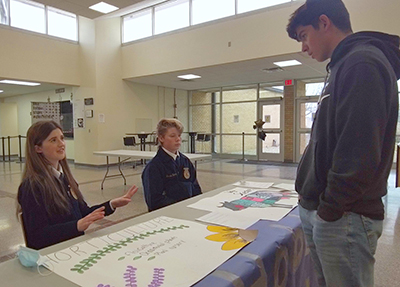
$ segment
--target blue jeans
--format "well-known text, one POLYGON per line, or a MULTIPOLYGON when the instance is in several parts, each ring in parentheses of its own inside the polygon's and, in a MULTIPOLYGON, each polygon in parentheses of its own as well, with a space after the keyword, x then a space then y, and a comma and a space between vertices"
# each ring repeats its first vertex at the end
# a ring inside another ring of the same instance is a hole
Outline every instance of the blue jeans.
POLYGON ((375 261, 374 256, 376 250, 378 238, 381 236, 383 225, 383 220, 374 220, 364 216, 350 212, 345 212, 342 218, 333 222, 329 222, 325 221, 318 216, 316 210, 309 210, 305 209, 299 205, 299 212, 308 247, 309 247, 316 271, 319 285, 333 287, 335 286, 342 287, 374 286, 374 265, 375 261))

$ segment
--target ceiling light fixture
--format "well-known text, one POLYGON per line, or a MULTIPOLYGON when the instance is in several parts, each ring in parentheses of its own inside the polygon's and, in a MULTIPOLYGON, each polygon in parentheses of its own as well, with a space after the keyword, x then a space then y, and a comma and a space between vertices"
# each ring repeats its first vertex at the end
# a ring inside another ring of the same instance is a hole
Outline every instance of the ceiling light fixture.
POLYGON ((3 90, 0 90, 0 93, 3 93, 3 90))
POLYGON ((298 65, 302 65, 302 63, 296 60, 287 60, 289 61, 284 61, 276 62, 272 63, 280 67, 285 67, 298 65))
POLYGON ((119 9, 118 7, 114 6, 104 2, 100 2, 98 3, 93 5, 88 8, 102 13, 105 14, 112 12, 119 9))
POLYGON ((23 81, 9 80, 1 80, 0 83, 7 84, 21 85, 30 86, 36 86, 40 85, 40 83, 30 82, 23 81))
POLYGON ((196 75, 192 74, 189 74, 185 75, 181 75, 176 77, 186 80, 191 80, 201 78, 201 76, 196 75))

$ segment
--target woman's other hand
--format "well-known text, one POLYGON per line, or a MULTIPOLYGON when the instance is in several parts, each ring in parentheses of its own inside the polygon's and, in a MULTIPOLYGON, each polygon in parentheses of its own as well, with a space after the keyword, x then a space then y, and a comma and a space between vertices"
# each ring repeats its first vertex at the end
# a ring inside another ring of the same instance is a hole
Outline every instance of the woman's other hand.
POLYGON ((78 231, 85 231, 90 225, 96 221, 104 218, 105 214, 105 208, 106 207, 102 206, 81 219, 77 221, 77 227, 78 231))
POLYGON ((113 199, 110 201, 111 205, 114 209, 120 207, 127 205, 130 201, 131 203, 131 197, 137 192, 138 188, 134 184, 127 192, 124 196, 113 199))

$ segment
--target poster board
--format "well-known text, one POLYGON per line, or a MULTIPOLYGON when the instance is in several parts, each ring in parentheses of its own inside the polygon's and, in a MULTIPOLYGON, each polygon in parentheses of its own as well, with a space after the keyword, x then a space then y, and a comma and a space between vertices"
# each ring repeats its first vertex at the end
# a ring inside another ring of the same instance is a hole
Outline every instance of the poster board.
POLYGON ((239 235, 240 231, 218 226, 208 226, 194 222, 162 216, 124 229, 108 235, 87 240, 57 252, 46 255, 48 260, 47 267, 57 274, 81 286, 156 286, 187 287, 197 282, 228 259, 249 242, 242 239, 239 235))

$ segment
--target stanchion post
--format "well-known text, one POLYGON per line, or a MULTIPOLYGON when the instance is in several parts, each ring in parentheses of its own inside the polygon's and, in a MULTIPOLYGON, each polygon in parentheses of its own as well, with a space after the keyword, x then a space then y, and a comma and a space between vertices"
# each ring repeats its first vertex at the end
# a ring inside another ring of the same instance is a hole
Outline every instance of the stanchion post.
POLYGON ((5 162, 5 138, 4 137, 0 138, 2 139, 2 152, 3 162, 5 162))
POLYGON ((245 160, 244 153, 244 143, 245 145, 244 141, 245 143, 244 137, 245 139, 245 132, 242 132, 242 160, 244 161, 245 160))
POLYGON ((22 150, 21 145, 22 145, 21 141, 21 137, 23 136, 19 135, 18 134, 19 146, 19 161, 22 162, 22 150))
POLYGON ((11 146, 10 148, 11 144, 10 139, 12 137, 8 136, 7 139, 8 137, 8 161, 11 162, 11 146))

